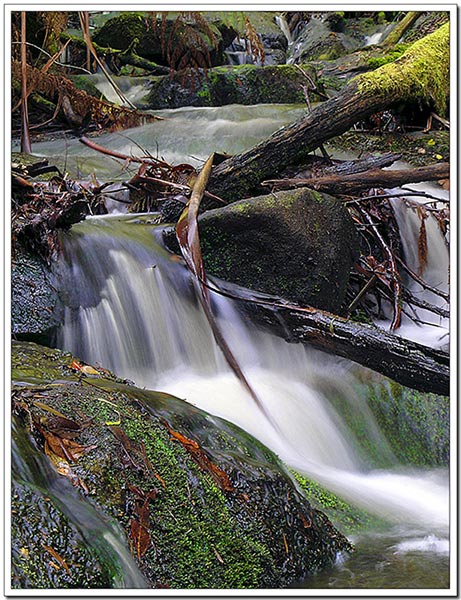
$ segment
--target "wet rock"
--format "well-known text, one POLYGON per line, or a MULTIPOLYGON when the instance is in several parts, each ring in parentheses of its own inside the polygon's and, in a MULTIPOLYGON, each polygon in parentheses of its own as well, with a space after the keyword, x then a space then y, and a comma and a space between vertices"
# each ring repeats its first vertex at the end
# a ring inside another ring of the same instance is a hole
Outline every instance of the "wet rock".
MULTIPOLYGON (((351 267, 358 254, 358 239, 352 220, 343 205, 333 197, 306 189, 298 189, 236 202, 226 207, 209 211, 199 217, 199 230, 204 263, 208 274, 248 288, 287 299, 298 303, 338 313, 343 302, 351 267)), ((164 238, 170 248, 177 250, 177 243, 173 231, 167 229, 164 238)))
POLYGON ((300 35, 296 39, 294 43, 291 47, 288 56, 288 62, 300 63, 315 60, 332 60, 337 58, 342 55, 349 53, 360 47, 360 43, 349 35, 337 31, 337 22, 333 25, 335 30, 331 29, 328 22, 326 23, 316 18, 311 18, 301 31, 300 35))
POLYGON ((61 325, 62 309, 54 283, 54 277, 46 263, 39 258, 24 250, 17 250, 13 259, 11 275, 12 295, 12 334, 16 339, 31 340, 46 344, 52 344, 57 326, 61 325))
MULTIPOLYGON (((186 106, 223 106, 229 104, 240 104, 247 105, 263 103, 306 103, 301 86, 306 84, 304 76, 292 65, 279 65, 260 67, 253 65, 238 65, 240 66, 217 67, 209 70, 207 75, 193 76, 193 80, 184 81, 183 74, 179 73, 172 76, 152 77, 150 81, 151 90, 139 105, 146 109, 176 108, 186 106)), ((314 81, 316 80, 315 70, 309 66, 304 68, 314 81)), ((319 98, 312 93, 310 100, 314 101, 319 98)))
MULTIPOLYGON (((16 492, 16 509, 21 516, 14 529, 13 548, 22 548, 29 561, 16 560, 14 573, 19 588, 25 580, 41 587, 56 587, 64 581, 66 587, 92 587, 99 576, 97 570, 89 580, 82 569, 72 569, 58 578, 43 560, 43 552, 34 553, 33 541, 25 535, 32 525, 35 512, 39 511, 43 530, 48 532, 50 524, 59 527, 48 545, 62 553, 61 528, 65 539, 75 540, 75 526, 84 539, 83 548, 87 562, 111 543, 121 557, 131 554, 148 587, 229 589, 289 587, 334 562, 337 552, 351 550, 351 545, 320 510, 314 509, 294 480, 271 451, 239 428, 167 394, 143 390, 122 384, 110 377, 93 375, 89 385, 75 385, 75 377, 69 367, 74 357, 57 350, 45 349, 35 344, 14 342, 12 350, 13 382, 21 382, 13 391, 16 428, 15 481, 32 489, 38 486, 50 505, 61 507, 50 515, 52 522, 48 523, 49 510, 42 510, 41 502, 28 494, 16 492), (51 443, 58 436, 64 445, 77 444, 79 451, 71 462, 45 453, 44 437, 51 443), (66 438, 61 426, 73 422, 73 438, 66 438), (97 526, 88 518, 85 506, 98 513, 97 526), (37 386, 41 389, 40 404, 35 401, 37 386), (59 411, 68 421, 59 420, 52 411, 59 411), (39 504, 32 511, 27 504, 32 502, 39 504), (33 579, 27 579, 27 572, 35 574, 33 579), (31 419, 37 426, 30 432, 31 419), (67 505, 61 501, 68 495, 67 505)), ((120 572, 111 567, 112 580, 107 583, 107 569, 100 576, 106 587, 121 587, 120 572)), ((138 581, 131 587, 141 587, 138 581)))

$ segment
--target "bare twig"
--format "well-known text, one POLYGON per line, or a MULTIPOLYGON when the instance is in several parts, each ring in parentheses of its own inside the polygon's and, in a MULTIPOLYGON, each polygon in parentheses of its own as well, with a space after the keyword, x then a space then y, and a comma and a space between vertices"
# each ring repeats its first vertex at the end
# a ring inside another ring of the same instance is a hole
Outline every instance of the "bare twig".
POLYGON ((402 290, 398 271, 394 255, 393 253, 377 228, 370 215, 357 203, 357 207, 363 217, 371 226, 376 238, 381 246, 384 253, 387 257, 391 269, 394 294, 393 305, 394 303, 394 316, 391 324, 391 328, 394 332, 400 325, 401 321, 401 314, 402 310, 401 305, 401 300, 402 290))
POLYGON ((425 281, 411 269, 406 264, 401 258, 397 257, 397 260, 406 272, 418 283, 425 289, 441 297, 449 303, 449 294, 448 294, 437 288, 432 286, 425 281))
POLYGON ((26 42, 26 12, 22 10, 21 15, 21 102, 21 119, 22 123, 21 136, 21 152, 31 154, 32 150, 29 128, 28 106, 27 101, 28 94, 27 87, 27 65, 26 42))

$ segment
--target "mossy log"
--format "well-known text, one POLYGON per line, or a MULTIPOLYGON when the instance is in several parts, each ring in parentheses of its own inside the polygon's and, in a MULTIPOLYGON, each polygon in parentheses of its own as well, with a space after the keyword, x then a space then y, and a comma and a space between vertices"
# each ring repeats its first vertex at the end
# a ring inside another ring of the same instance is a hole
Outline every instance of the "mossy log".
MULTIPOLYGON (((96 51, 99 57, 109 62, 113 68, 114 62, 123 65, 128 65, 148 71, 152 75, 160 75, 169 74, 170 70, 168 66, 160 65, 135 53, 135 49, 138 42, 136 37, 129 46, 124 50, 101 46, 93 42, 96 51)), ((61 34, 61 39, 64 41, 70 40, 71 42, 82 50, 86 50, 86 42, 81 38, 67 34, 61 34)))
POLYGON ((397 44, 402 37, 405 33, 415 22, 423 13, 419 11, 409 11, 403 18, 381 43, 380 46, 385 48, 389 48, 397 44))
POLYGON ((435 109, 440 115, 445 112, 449 89, 450 47, 449 22, 435 32, 416 42, 398 59, 371 72, 357 76, 336 96, 325 102, 300 120, 275 132, 271 137, 244 153, 233 157, 217 167, 210 179, 210 191, 226 200, 231 201, 258 194, 260 181, 276 176, 288 165, 302 160, 310 152, 333 137, 344 133, 357 122, 398 103, 415 103, 435 109))
POLYGON ((433 349, 395 335, 377 327, 351 321, 328 312, 310 308, 296 309, 292 306, 277 305, 276 310, 269 304, 245 303, 241 306, 256 323, 290 342, 307 344, 322 351, 346 358, 382 374, 407 387, 424 392, 431 392, 445 396, 449 396, 449 354, 443 351, 433 349))
POLYGON ((335 175, 306 179, 297 178, 265 181, 261 184, 278 189, 289 189, 303 187, 307 187, 333 195, 353 195, 375 187, 398 187, 408 183, 415 183, 425 181, 434 181, 449 178, 450 174, 450 168, 448 163, 439 163, 434 165, 418 168, 399 170, 392 170, 374 169, 358 174, 335 175))

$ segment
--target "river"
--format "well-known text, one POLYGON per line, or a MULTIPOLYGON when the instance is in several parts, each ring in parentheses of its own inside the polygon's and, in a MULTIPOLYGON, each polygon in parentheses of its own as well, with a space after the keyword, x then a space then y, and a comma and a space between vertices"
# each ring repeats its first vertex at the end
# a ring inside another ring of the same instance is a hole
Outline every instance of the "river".
MULTIPOLYGON (((339 557, 336 566, 302 584, 307 588, 441 589, 449 587, 449 474, 447 468, 418 468, 398 463, 368 407, 365 396, 358 394, 357 368, 344 359, 337 359, 256 330, 242 318, 233 302, 213 293, 213 306, 227 340, 255 391, 265 404, 263 414, 227 366, 213 338, 204 314, 191 296, 189 275, 183 264, 173 261, 158 241, 160 231, 142 215, 114 215, 90 218, 74 227, 64 238, 64 259, 61 266, 67 305, 65 324, 60 334, 59 345, 92 364, 99 364, 143 387, 168 392, 241 426, 276 452, 288 466, 311 477, 349 502, 382 518, 388 524, 383 531, 368 531, 353 537, 358 551, 351 557, 339 557), (378 468, 359 453, 359 445, 344 416, 351 406, 364 422, 364 434, 385 459, 386 467, 378 468), (339 410, 330 393, 333 385, 345 408, 339 410)), ((166 120, 119 134, 105 134, 97 142, 126 154, 141 153, 136 144, 171 162, 199 164, 213 151, 236 153, 250 147, 281 126, 304 114, 304 107, 261 106, 161 111, 166 120)), ((67 155, 68 165, 77 169, 82 177, 94 170, 99 178, 126 179, 121 163, 99 156, 75 141, 36 144, 33 151, 44 156, 67 155)), ((426 274, 438 285, 448 286, 448 253, 441 235, 432 225, 428 229, 429 261, 426 274)), ((437 322, 423 329, 404 323, 406 335, 438 347, 446 344, 447 322, 437 322)), ((402 202, 395 208, 409 247, 416 234, 413 210, 403 211, 402 202)))

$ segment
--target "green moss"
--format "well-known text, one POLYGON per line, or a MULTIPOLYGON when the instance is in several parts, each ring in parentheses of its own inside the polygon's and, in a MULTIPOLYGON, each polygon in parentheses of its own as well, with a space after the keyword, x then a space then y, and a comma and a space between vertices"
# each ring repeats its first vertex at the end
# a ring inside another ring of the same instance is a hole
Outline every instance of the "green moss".
POLYGON ((396 97, 401 100, 414 101, 417 97, 421 102, 434 105, 436 111, 440 114, 445 114, 449 92, 450 45, 449 40, 449 23, 446 23, 435 32, 416 42, 398 59, 377 69, 373 72, 360 75, 354 79, 361 93, 376 96, 396 97))
POLYGON ((140 39, 146 30, 146 26, 143 13, 135 12, 122 12, 105 22, 103 26, 93 35, 94 40, 99 46, 110 47, 116 49, 123 50, 127 49, 134 38, 140 39))
POLYGON ((369 405, 376 417, 378 424, 385 434, 397 459, 404 464, 422 466, 447 465, 449 460, 449 398, 432 394, 419 392, 402 386, 391 380, 383 380, 369 387, 368 398, 369 405))
POLYGON ((73 82, 76 88, 84 91, 88 93, 88 94, 101 100, 107 101, 104 95, 98 89, 89 78, 85 75, 73 75, 69 77, 73 82))
POLYGON ((402 56, 404 52, 408 49, 409 45, 407 44, 399 44, 394 47, 392 51, 382 56, 374 57, 368 59, 368 65, 371 69, 375 69, 380 67, 386 64, 393 62, 402 56))
POLYGON ((297 472, 292 470, 293 475, 298 483, 304 491, 312 505, 325 512, 335 525, 345 532, 347 536, 365 532, 371 530, 375 532, 386 528, 389 526, 387 522, 362 509, 356 507, 325 488, 316 482, 297 472))

